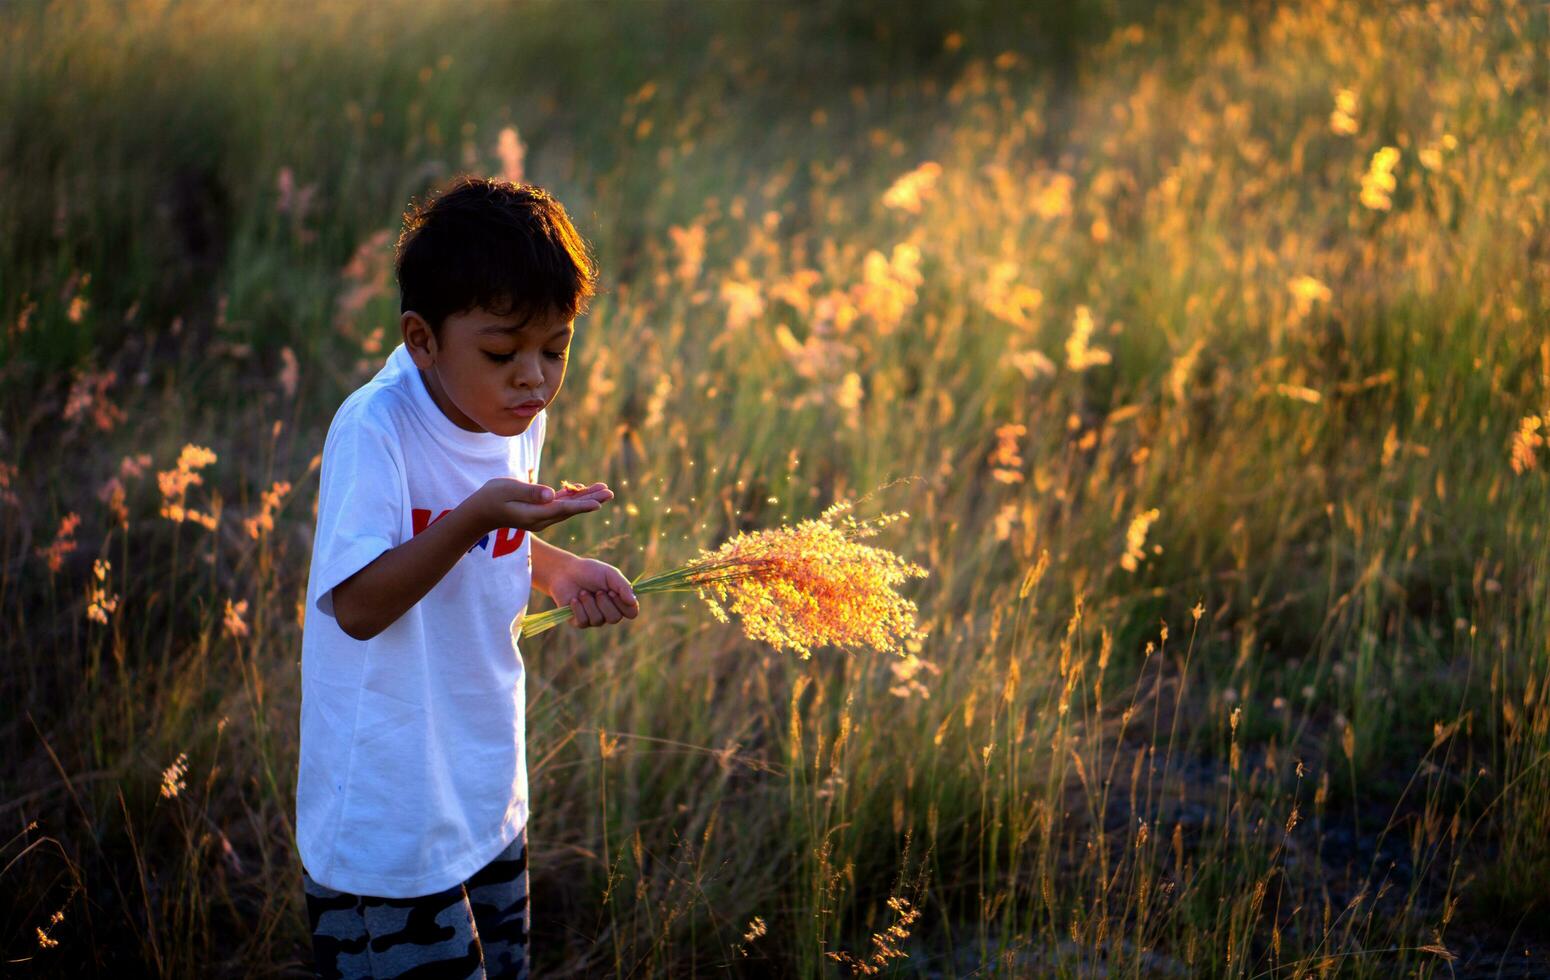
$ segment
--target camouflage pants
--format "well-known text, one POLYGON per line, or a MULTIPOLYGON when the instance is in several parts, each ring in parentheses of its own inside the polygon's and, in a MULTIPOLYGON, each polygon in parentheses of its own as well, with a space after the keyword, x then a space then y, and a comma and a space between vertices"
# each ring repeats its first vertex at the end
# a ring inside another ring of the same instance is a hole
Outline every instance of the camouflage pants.
POLYGON ((450 980, 527 980, 528 910, 526 827, 510 846, 465 882, 429 896, 400 899, 352 895, 318 885, 303 868, 303 881, 318 975, 325 978, 446 978, 450 980))

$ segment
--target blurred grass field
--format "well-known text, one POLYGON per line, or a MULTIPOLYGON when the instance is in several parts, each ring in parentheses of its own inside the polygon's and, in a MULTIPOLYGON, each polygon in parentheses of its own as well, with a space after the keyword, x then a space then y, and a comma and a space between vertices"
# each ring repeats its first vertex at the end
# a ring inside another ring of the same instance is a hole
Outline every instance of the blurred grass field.
POLYGON ((911 514, 880 542, 931 571, 909 587, 931 638, 909 657, 772 654, 689 601, 649 601, 633 624, 528 639, 534 953, 542 976, 1529 976, 1550 973, 1550 317, 1550 8, 1535 2, 1069 4, 1056 9, 1005 4, 269 4, 85 0, 0 6, 0 817, 0 943, 17 975, 302 976, 311 962, 293 830, 301 618, 323 436, 335 409, 399 341, 391 246, 407 203, 459 171, 523 178, 553 191, 596 249, 606 285, 580 329, 545 454, 549 480, 608 481, 618 499, 544 537, 636 573, 665 569, 739 530, 811 517, 840 497, 911 514))

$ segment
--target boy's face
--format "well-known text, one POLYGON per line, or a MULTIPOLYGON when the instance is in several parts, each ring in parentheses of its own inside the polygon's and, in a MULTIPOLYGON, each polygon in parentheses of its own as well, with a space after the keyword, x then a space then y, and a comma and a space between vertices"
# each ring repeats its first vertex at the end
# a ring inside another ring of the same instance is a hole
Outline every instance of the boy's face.
POLYGON ((401 318, 404 342, 437 406, 461 429, 511 436, 525 432, 538 412, 553 402, 563 383, 574 324, 557 316, 535 318, 519 331, 517 315, 501 317, 477 308, 447 317, 438 342, 425 320, 415 311, 405 311, 401 318))

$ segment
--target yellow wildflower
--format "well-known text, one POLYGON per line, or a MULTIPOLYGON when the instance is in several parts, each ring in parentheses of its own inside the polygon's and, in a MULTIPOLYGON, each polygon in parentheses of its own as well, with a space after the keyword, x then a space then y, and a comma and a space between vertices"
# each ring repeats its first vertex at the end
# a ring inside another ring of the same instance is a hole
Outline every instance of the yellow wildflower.
POLYGON ((719 296, 727 305, 726 329, 737 330, 763 315, 766 306, 759 282, 728 278, 722 282, 719 296))
POLYGON ((673 247, 678 259, 674 274, 679 281, 686 284, 693 284, 699 279, 705 255, 706 229, 704 224, 697 221, 686 228, 676 225, 670 226, 668 230, 673 247))
POLYGON ((1275 387, 1276 392, 1284 397, 1312 404, 1318 404, 1322 399, 1322 394, 1318 391, 1309 387, 1284 383, 1278 383, 1275 387))
POLYGON ((216 517, 185 508, 186 493, 190 486, 202 484, 202 477, 195 471, 217 461, 217 456, 209 449, 192 444, 188 444, 183 447, 174 469, 157 472, 158 484, 163 497, 161 515, 178 522, 189 520, 197 522, 212 530, 216 523, 216 517))
POLYGON ((286 481, 276 481, 271 488, 263 493, 260 512, 256 517, 244 519, 244 531, 250 538, 257 539, 265 532, 272 531, 274 526, 273 515, 281 500, 291 490, 291 484, 286 481))
POLYGON ((223 621, 223 629, 226 634, 234 638, 238 638, 248 635, 249 629, 243 618, 247 610, 248 604, 247 600, 242 600, 234 605, 228 597, 225 601, 223 621))
POLYGON ((1092 366, 1110 363, 1113 357, 1107 350, 1090 345, 1090 339, 1094 329, 1094 323, 1089 307, 1080 304, 1076 310, 1072 332, 1066 342, 1067 362, 1069 368, 1076 371, 1083 371, 1092 366))
POLYGON ((1019 450, 1019 441, 1026 433, 1026 426, 1019 424, 1000 425, 996 430, 997 444, 987 459, 994 468, 992 474, 995 480, 1004 483, 1018 483, 1024 480, 1022 469, 1024 462, 1019 450))
POLYGON ((183 778, 187 771, 188 753, 182 752, 170 767, 164 770, 162 777, 161 794, 164 798, 175 798, 181 790, 187 788, 183 778))
POLYGON ((1158 518, 1160 513, 1156 507, 1137 515, 1132 519, 1126 533, 1127 544, 1125 553, 1120 560, 1121 566, 1131 572, 1137 571, 1140 562, 1145 556, 1144 546, 1147 534, 1151 525, 1158 518))
POLYGON ((1323 282, 1311 276, 1304 274, 1295 277, 1288 282, 1288 289, 1292 293, 1298 317, 1307 317, 1315 303, 1328 303, 1332 297, 1332 292, 1323 282))
POLYGON ((1002 260, 995 263, 991 268, 986 282, 984 305, 991 314, 1028 331, 1037 326, 1032 315, 1043 303, 1043 294, 1039 289, 1016 282, 1020 270, 1016 263, 1002 260))
POLYGON ((1355 92, 1349 89, 1339 89, 1335 95, 1336 105, 1329 118, 1329 124, 1332 131, 1339 135, 1352 135, 1357 132, 1358 124, 1355 117, 1357 109, 1357 97, 1355 92))
POLYGON ((906 242, 896 244, 888 256, 877 250, 870 250, 863 260, 863 282, 852 286, 850 292, 851 301, 859 312, 872 318, 880 334, 888 335, 899 325, 907 311, 916 304, 918 297, 916 289, 925 280, 919 269, 922 254, 916 245, 906 242))
POLYGON ((1372 158, 1368 171, 1363 176, 1360 198, 1362 205, 1373 210, 1389 210, 1392 204, 1390 193, 1397 187, 1393 171, 1399 159, 1400 151, 1393 146, 1384 146, 1376 152, 1372 158))
POLYGON ((1009 359, 1012 366, 1022 374, 1024 378, 1030 381, 1039 376, 1049 377, 1054 375, 1056 369, 1054 363, 1040 351, 1033 349, 1013 352, 1009 359))
POLYGON ((1529 415, 1521 419, 1518 428, 1512 437, 1510 464, 1514 472, 1520 474, 1537 467, 1537 451, 1545 447, 1550 440, 1550 412, 1543 416, 1529 415))
POLYGON ((928 161, 897 179, 885 192, 882 199, 884 205, 890 208, 907 211, 916 214, 921 212, 923 199, 929 196, 942 172, 941 166, 934 162, 928 161))
POLYGON ((1047 220, 1070 214, 1072 209, 1072 198, 1071 193, 1075 185, 1074 179, 1069 175, 1056 172, 1043 181, 1035 179, 1032 186, 1034 211, 1042 218, 1047 220))
POLYGON ((36 927, 36 934, 38 939, 39 947, 45 949, 57 947, 60 943, 51 937, 50 933, 57 924, 63 920, 65 912, 61 909, 52 913, 47 928, 41 927, 36 927))
POLYGON ((111 568, 110 562, 98 558, 94 563, 93 570, 95 582, 88 586, 87 618, 104 625, 108 622, 108 614, 117 610, 119 596, 109 594, 105 583, 107 575, 111 568))

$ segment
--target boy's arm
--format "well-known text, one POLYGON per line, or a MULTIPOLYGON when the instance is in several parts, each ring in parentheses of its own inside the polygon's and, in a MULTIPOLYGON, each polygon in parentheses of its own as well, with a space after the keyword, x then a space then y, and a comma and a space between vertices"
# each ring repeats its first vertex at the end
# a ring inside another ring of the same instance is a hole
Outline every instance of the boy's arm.
POLYGON ((386 629, 434 587, 485 532, 465 507, 459 506, 404 543, 385 552, 333 589, 333 606, 337 622, 346 634, 357 640, 368 640, 386 629))
POLYGON ((534 588, 553 598, 553 585, 555 575, 571 562, 579 560, 577 555, 543 541, 535 535, 531 535, 532 584, 534 588))
POLYGON ((376 559, 333 588, 333 611, 341 630, 356 640, 368 640, 387 628, 430 591, 483 535, 497 527, 520 527, 528 534, 574 515, 596 509, 613 494, 599 483, 585 493, 558 498, 549 487, 496 478, 411 539, 379 555, 376 559))

